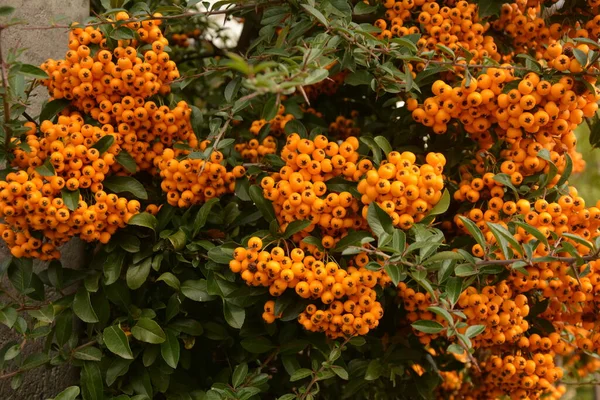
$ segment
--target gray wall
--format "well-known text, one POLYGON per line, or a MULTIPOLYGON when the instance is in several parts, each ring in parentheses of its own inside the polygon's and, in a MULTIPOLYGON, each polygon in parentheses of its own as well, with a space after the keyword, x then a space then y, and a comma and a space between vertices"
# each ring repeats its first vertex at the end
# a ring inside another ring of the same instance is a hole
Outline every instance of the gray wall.
MULTIPOLYGON (((68 36, 68 31, 64 29, 25 30, 26 24, 3 30, 1 43, 5 59, 9 49, 16 48, 26 50, 22 53, 21 60, 34 65, 38 65, 48 58, 62 58, 67 50, 68 36)), ((16 8, 15 13, 10 17, 16 17, 26 21, 31 26, 49 26, 53 24, 68 24, 73 21, 81 21, 89 15, 89 0, 0 0, 2 6, 8 5, 16 8)), ((10 379, 0 381, 0 400, 41 400, 53 397, 66 387, 77 383, 78 371, 66 367, 47 369, 43 367, 25 374, 21 388, 14 392, 10 387, 10 379)), ((70 268, 78 268, 83 255, 81 242, 73 240, 63 249, 63 266, 70 268)), ((45 88, 39 88, 35 93, 29 115, 38 116, 41 103, 48 97, 45 88)), ((5 326, 0 325, 0 348, 5 343, 16 338, 5 326)), ((10 254, 4 245, 0 244, 0 260, 10 254)), ((32 343, 26 347, 25 353, 38 349, 41 343, 32 343)), ((0 23, 6 22, 7 17, 0 17, 0 23)), ((38 265, 36 269, 41 269, 45 265, 38 265)))

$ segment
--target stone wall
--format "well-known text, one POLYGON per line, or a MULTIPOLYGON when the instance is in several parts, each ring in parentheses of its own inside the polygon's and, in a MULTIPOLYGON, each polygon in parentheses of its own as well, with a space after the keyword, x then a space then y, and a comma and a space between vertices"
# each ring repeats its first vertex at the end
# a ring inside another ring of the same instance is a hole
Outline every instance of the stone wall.
MULTIPOLYGON (((63 29, 28 30, 23 28, 34 26, 49 26, 53 24, 68 24, 73 21, 81 21, 89 15, 89 0, 0 0, 2 6, 8 5, 17 8, 11 16, 26 21, 28 25, 18 25, 5 30, 2 35, 2 43, 3 53, 5 57, 10 49, 25 49, 22 53, 21 60, 30 64, 38 65, 48 58, 62 58, 67 50, 68 36, 68 31, 63 29)), ((64 367, 51 369, 41 368, 29 372, 24 375, 23 384, 16 392, 10 388, 10 380, 0 381, 0 400, 42 400, 53 397, 66 387, 77 383, 78 371, 72 368, 64 367)), ((81 242, 73 240, 63 248, 63 265, 67 268, 78 268, 83 256, 83 247, 81 242)), ((48 98, 44 87, 36 89, 30 110, 30 115, 38 116, 42 102, 48 98)), ((14 338, 9 330, 3 324, 0 328, 0 347, 14 338)), ((25 348, 25 354, 39 348, 41 343, 33 343, 25 348)), ((0 245, 0 260, 10 254, 4 246, 0 245)), ((44 268, 44 264, 38 264, 36 270, 44 268)), ((1 24, 8 17, 0 17, 1 24)))

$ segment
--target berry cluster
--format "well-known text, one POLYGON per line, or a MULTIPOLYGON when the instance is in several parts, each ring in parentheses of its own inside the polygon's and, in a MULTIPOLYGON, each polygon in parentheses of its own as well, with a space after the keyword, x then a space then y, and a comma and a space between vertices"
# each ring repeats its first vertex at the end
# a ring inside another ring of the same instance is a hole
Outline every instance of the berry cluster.
MULTIPOLYGON (((383 314, 383 309, 380 303, 376 301, 376 293, 373 287, 387 285, 390 280, 384 273, 370 271, 363 268, 369 258, 364 254, 360 254, 355 258, 356 265, 343 270, 335 261, 323 262, 310 255, 306 255, 302 249, 296 248, 288 252, 279 246, 272 247, 270 251, 264 250, 262 240, 257 237, 250 237, 247 247, 239 247, 234 250, 233 258, 229 264, 231 271, 240 275, 248 285, 269 287, 269 293, 275 297, 281 296, 288 288, 293 289, 300 298, 321 302, 325 309, 320 309, 316 303, 310 303, 298 318, 299 323, 307 330, 322 332, 333 338, 342 336, 363 335, 377 326, 383 314)), ((273 301, 268 301, 264 307, 263 319, 268 323, 272 323, 277 318, 273 301)))
POLYGON ((322 134, 312 140, 300 138, 297 133, 287 136, 287 142, 281 152, 281 157, 286 163, 279 173, 262 179, 261 184, 265 198, 272 201, 276 213, 283 229, 294 220, 310 220, 312 225, 304 230, 308 233, 318 226, 327 235, 323 237, 323 247, 332 248, 343 232, 351 228, 357 229, 365 226, 365 220, 358 214, 359 206, 357 200, 348 192, 336 193, 328 190, 325 182, 334 177, 339 176, 355 181, 373 166, 369 160, 358 161, 358 140, 351 136, 339 145, 334 141, 330 141, 322 134))
POLYGON ((443 155, 439 153, 429 153, 426 158, 426 163, 420 167, 416 165, 416 156, 410 152, 401 153, 393 151, 388 154, 386 162, 382 162, 378 169, 367 170, 366 177, 359 182, 358 191, 362 195, 361 201, 364 205, 362 213, 365 218, 370 203, 375 202, 390 215, 395 226, 408 229, 416 222, 420 222, 440 199, 444 185, 442 173, 446 161, 443 155))
MULTIPOLYGON (((92 26, 72 29, 69 34, 69 48, 63 60, 48 60, 41 65, 51 78, 43 81, 53 98, 73 100, 73 104, 82 110, 89 111, 98 104, 97 96, 101 94, 121 96, 134 95, 146 98, 158 93, 165 94, 170 91, 169 82, 179 78, 179 73, 175 64, 164 50, 168 42, 160 30, 161 19, 138 22, 128 22, 123 25, 136 31, 140 39, 120 40, 115 50, 109 51, 107 39, 101 30, 92 26), (138 48, 147 43, 151 45, 151 49, 143 51, 142 57, 138 57, 138 48), (93 53, 90 46, 98 45, 101 50, 93 53)), ((129 19, 127 12, 119 12, 116 16, 116 22, 129 19)))

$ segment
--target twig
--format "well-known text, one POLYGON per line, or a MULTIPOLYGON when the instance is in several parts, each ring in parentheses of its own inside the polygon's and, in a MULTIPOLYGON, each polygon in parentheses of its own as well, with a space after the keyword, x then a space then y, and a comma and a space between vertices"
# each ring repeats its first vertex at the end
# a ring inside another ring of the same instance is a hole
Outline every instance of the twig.
POLYGON ((216 136, 215 140, 212 144, 210 153, 207 156, 198 173, 198 175, 201 175, 205 169, 206 163, 210 158, 210 157, 216 148, 217 148, 220 141, 224 136, 229 126, 232 119, 232 117, 231 117, 227 119, 225 123, 216 136))
MULTIPOLYGON (((306 388, 306 389, 303 394, 299 397, 299 400, 305 400, 310 393, 313 386, 317 383, 319 379, 318 376, 324 369, 328 367, 327 363, 323 362, 320 368, 316 371, 313 372, 315 372, 313 377, 311 381, 306 388)), ((354 336, 351 336, 346 338, 342 344, 341 343, 340 349, 344 347, 352 338, 354 336)))

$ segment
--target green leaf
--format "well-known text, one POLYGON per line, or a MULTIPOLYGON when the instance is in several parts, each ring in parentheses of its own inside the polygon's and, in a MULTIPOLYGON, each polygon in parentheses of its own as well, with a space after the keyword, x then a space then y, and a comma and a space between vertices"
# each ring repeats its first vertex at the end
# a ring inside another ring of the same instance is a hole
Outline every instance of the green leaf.
POLYGON ((46 120, 51 120, 59 113, 69 105, 70 105, 70 101, 65 99, 56 99, 58 100, 53 100, 47 103, 42 109, 39 118, 41 123, 46 120))
POLYGON ((126 151, 122 149, 121 150, 117 155, 115 158, 116 162, 124 168, 127 172, 131 173, 135 173, 137 169, 137 165, 135 161, 131 155, 126 151))
POLYGON ((349 340, 349 342, 350 344, 356 347, 360 347, 365 345, 366 344, 366 340, 364 337, 360 336, 356 336, 349 340))
POLYGON ((296 233, 300 232, 306 228, 311 225, 311 222, 307 220, 297 220, 290 223, 289 223, 283 235, 284 240, 285 239, 289 239, 290 237, 296 233))
POLYGON ((245 319, 245 310, 238 306, 232 304, 224 300, 223 305, 223 311, 225 319, 230 326, 236 329, 241 329, 245 319))
POLYGON ((342 367, 337 365, 333 365, 332 364, 331 369, 336 375, 342 379, 347 380, 349 379, 349 375, 347 371, 342 367))
POLYGON ((468 338, 472 338, 482 333, 485 329, 485 325, 472 325, 467 328, 466 333, 465 333, 468 338))
POLYGON ((386 155, 392 151, 392 147, 388 140, 385 137, 381 136, 376 136, 374 139, 375 143, 376 142, 386 155))
POLYGON ((538 241, 548 247, 549 245, 548 241, 545 235, 536 228, 535 227, 520 221, 512 221, 515 225, 523 229, 528 233, 535 237, 538 241))
POLYGON ((392 281, 395 287, 396 287, 401 280, 402 275, 400 266, 396 264, 385 264, 384 268, 386 272, 392 281))
POLYGON ((127 223, 129 225, 145 227, 149 228, 155 231, 158 224, 158 222, 155 216, 151 214, 146 212, 142 212, 131 217, 127 223))
POLYGON ((449 312, 445 309, 437 306, 432 306, 428 307, 428 310, 433 312, 443 317, 447 322, 451 324, 453 323, 453 319, 449 312))
POLYGON ((166 337, 165 333, 155 320, 143 317, 138 320, 137 324, 131 329, 132 336, 139 340, 148 343, 154 344, 158 344, 162 343, 166 341, 166 337))
POLYGON ((267 352, 275 347, 271 341, 267 338, 263 336, 259 336, 257 337, 247 338, 242 340, 240 343, 243 348, 248 351, 252 353, 258 354, 267 352))
POLYGON ((381 363, 378 359, 374 359, 370 361, 370 362, 365 373, 364 379, 367 381, 372 381, 377 379, 383 374, 384 368, 383 370, 383 366, 381 363))
POLYGON ((502 5, 506 2, 503 0, 479 0, 475 3, 477 3, 479 7, 479 18, 481 19, 490 16, 499 16, 502 5))
POLYGON ((254 185, 249 188, 249 194, 252 200, 256 206, 261 212, 263 216, 269 223, 277 219, 271 202, 266 200, 263 195, 261 187, 254 185))
POLYGON ((76 351, 73 355, 74 358, 85 361, 100 361, 102 358, 102 351, 95 347, 86 347, 76 351))
POLYGON ((448 210, 450 203, 450 197, 449 190, 445 189, 439 201, 432 209, 428 214, 428 216, 438 215, 443 214, 448 210))
POLYGON ((464 223, 465 227, 468 231, 473 237, 479 245, 480 244, 484 249, 486 246, 486 241, 484 235, 475 223, 469 219, 463 216, 459 216, 459 219, 464 223))
POLYGON ((179 363, 180 355, 180 344, 176 335, 172 331, 168 330, 166 332, 166 339, 161 345, 161 354, 166 364, 175 369, 179 363))
POLYGON ((345 77, 345 83, 351 86, 369 85, 373 79, 373 75, 366 70, 359 70, 353 72, 349 74, 345 77))
MULTIPOLYGON (((118 377, 122 376, 127 373, 132 362, 132 360, 128 360, 119 358, 115 358, 111 360, 106 371, 106 376, 105 380, 107 385, 111 387, 118 377)), ((120 398, 116 398, 115 400, 120 398)), ((129 400, 129 398, 126 399, 129 400)))
POLYGON ((502 185, 512 189, 515 194, 518 194, 518 191, 516 187, 512 184, 511 178, 508 174, 502 173, 498 173, 500 174, 496 174, 493 178, 494 180, 502 185))
POLYGON ((64 187, 61 191, 61 195, 64 203, 70 211, 73 211, 77 209, 79 204, 80 194, 79 188, 78 190, 72 191, 65 188, 64 187))
POLYGON ((394 230, 394 229, 391 217, 377 204, 373 202, 369 205, 367 215, 367 221, 369 226, 375 235, 378 237, 385 233, 392 235, 394 230))
POLYGON ((346 236, 342 237, 335 247, 332 252, 341 252, 345 249, 350 246, 360 246, 362 240, 371 236, 368 232, 362 231, 349 231, 346 236))
POLYGON ((353 14, 356 15, 360 15, 369 14, 374 12, 378 9, 376 5, 370 5, 366 3, 362 2, 357 2, 354 8, 353 14))
POLYGON ((133 29, 123 26, 113 30, 110 35, 111 38, 117 40, 124 40, 135 39, 136 37, 136 33, 133 29))
POLYGON ((203 115, 201 111, 198 107, 194 106, 191 106, 192 111, 191 120, 192 129, 197 136, 200 137, 202 129, 204 118, 203 120, 203 115))
POLYGON ((445 329, 441 324, 435 321, 429 320, 421 320, 414 322, 411 326, 415 329, 422 332, 430 334, 437 334, 445 329))
POLYGON ((459 345, 455 343, 449 345, 447 349, 448 352, 454 353, 460 355, 464 354, 464 349, 459 345))
POLYGON ((565 164, 564 169, 559 180, 556 184, 556 187, 561 187, 567 181, 570 176, 572 172, 573 166, 572 160, 568 153, 564 153, 563 155, 565 160, 565 164))
POLYGON ((114 136, 109 134, 109 135, 104 136, 95 143, 92 147, 92 148, 97 149, 100 154, 102 154, 108 150, 113 144, 115 139, 114 136))
POLYGON ((11 6, 1 6, 0 9, 0 16, 6 16, 12 14, 15 10, 15 8, 11 6))
POLYGON ((193 336, 199 336, 203 334, 203 328, 201 324, 197 320, 193 319, 187 319, 181 318, 176 320, 169 324, 169 328, 174 330, 180 332, 193 336))
POLYGON ((307 4, 301 4, 302 7, 322 24, 326 27, 328 27, 328 22, 324 15, 318 10, 315 8, 307 4))
POLYGON ((127 336, 123 331, 118 325, 114 325, 104 329, 103 334, 103 340, 108 350, 115 354, 124 359, 133 359, 133 354, 130 347, 127 336))
POLYGON ((591 249, 593 248, 593 244, 587 240, 581 237, 574 234, 568 233, 563 233, 562 236, 569 239, 578 244, 588 248, 591 249))
POLYGON ((21 346, 18 344, 14 344, 16 345, 13 345, 9 348, 8 349, 4 355, 3 360, 8 361, 12 360, 18 356, 21 352, 21 346))
POLYGON ((56 173, 54 167, 51 162, 49 158, 43 164, 35 168, 36 172, 43 176, 52 176, 56 175, 56 173))
POLYGON ((139 181, 132 177, 122 176, 117 176, 113 175, 106 178, 103 182, 103 186, 107 189, 115 193, 122 193, 127 192, 140 199, 144 200, 148 199, 147 193, 143 185, 139 181))
POLYGON ((196 215, 193 226, 194 228, 192 237, 196 237, 204 226, 205 225, 211 210, 214 205, 219 202, 219 198, 212 198, 202 205, 202 206, 196 215))
POLYGON ((261 118, 267 121, 272 120, 277 114, 279 106, 279 96, 273 95, 266 100, 261 114, 261 118))
POLYGON ((488 222, 487 224, 488 228, 493 234, 497 241, 500 245, 504 255, 508 260, 511 256, 506 245, 509 244, 512 246, 513 250, 523 256, 523 249, 519 243, 509 231, 500 224, 488 222))
POLYGON ((81 371, 80 382, 82 393, 83 400, 104 400, 104 394, 102 376, 101 370, 98 362, 85 361, 81 371))
POLYGON ((11 307, 7 307, 1 310, 0 311, 0 323, 6 325, 9 329, 12 328, 16 321, 18 316, 18 314, 15 308, 11 307))
POLYGON ((181 287, 181 291, 185 297, 195 301, 202 302, 210 301, 216 298, 208 294, 207 286, 207 282, 204 278, 199 280, 187 280, 182 283, 181 287))
POLYGON ((141 287, 146 281, 150 271, 152 263, 152 258, 148 257, 140 263, 136 265, 131 265, 128 269, 126 273, 126 279, 127 285, 130 289, 135 290, 141 287))
POLYGON ((73 315, 72 311, 67 309, 59 314, 56 318, 55 327, 55 335, 56 341, 60 347, 65 345, 70 339, 73 333, 73 315))
POLYGON ((180 250, 184 248, 186 243, 186 235, 184 231, 180 228, 178 231, 168 237, 168 239, 171 244, 175 250, 180 250))
POLYGON ((236 366, 232 375, 232 384, 234 388, 236 388, 242 384, 245 380, 248 373, 248 367, 247 363, 241 363, 236 366))
POLYGON ((41 353, 35 353, 28 356, 23 362, 20 369, 24 371, 34 369, 43 365, 49 362, 49 358, 47 354, 41 353))
POLYGON ((125 253, 122 251, 112 251, 107 257, 103 265, 104 282, 107 286, 112 284, 118 280, 120 276, 122 268, 125 258, 125 253))
POLYGON ((600 147, 600 122, 595 120, 592 121, 594 121, 592 126, 591 127, 589 137, 589 141, 590 145, 594 148, 600 147))
POLYGON ((431 264, 437 262, 448 260, 462 260, 465 258, 460 253, 452 251, 444 251, 437 253, 423 261, 423 264, 426 265, 431 264))
POLYGON ((84 287, 80 287, 76 293, 73 302, 73 311, 78 318, 87 323, 95 323, 99 322, 98 317, 92 306, 89 293, 84 287))
POLYGON ((585 68, 587 64, 587 54, 585 53, 581 50, 577 48, 573 48, 573 56, 574 54, 576 60, 578 61, 581 66, 581 67, 585 68))
POLYGON ((446 292, 449 300, 454 307, 459 298, 462 291, 462 279, 455 277, 449 277, 446 283, 446 292))
POLYGON ((375 164, 379 164, 382 160, 381 150, 380 146, 376 143, 372 137, 368 136, 362 136, 358 139, 368 146, 371 150, 373 154, 373 159, 375 163, 375 164))
POLYGON ((53 400, 75 400, 80 393, 80 390, 78 386, 70 386, 58 394, 53 400))
POLYGON ((179 280, 175 275, 170 272, 164 272, 160 277, 156 279, 157 282, 162 281, 164 281, 167 285, 176 290, 180 290, 180 282, 179 280))
POLYGON ((311 376, 313 372, 309 369, 304 368, 300 368, 293 373, 290 378, 290 382, 294 382, 305 378, 311 376))

